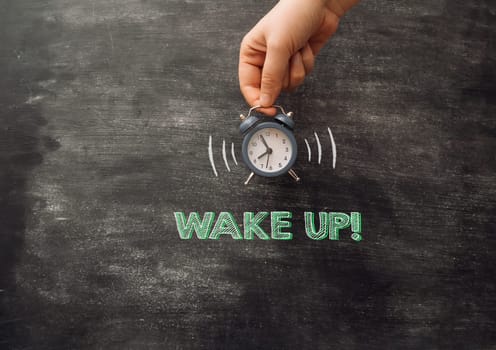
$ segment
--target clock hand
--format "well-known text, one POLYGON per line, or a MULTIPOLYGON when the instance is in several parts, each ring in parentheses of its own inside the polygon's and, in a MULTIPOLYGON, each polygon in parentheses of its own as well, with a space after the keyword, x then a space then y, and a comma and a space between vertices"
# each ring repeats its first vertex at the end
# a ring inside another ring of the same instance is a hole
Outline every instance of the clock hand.
POLYGON ((259 159, 268 154, 269 154, 269 150, 267 150, 267 151, 257 157, 257 159, 259 159))
POLYGON ((272 154, 273 150, 270 148, 268 148, 265 152, 258 156, 257 159, 259 159, 268 154, 270 154, 268 155, 272 154))
POLYGON ((269 148, 270 150, 270 148, 267 144, 264 137, 262 136, 264 135, 260 135, 262 142, 268 151, 269 148))
MULTIPOLYGON (((268 167, 269 160, 270 154, 273 152, 268 152, 267 157, 266 166, 266 170, 268 167)), ((272 150, 270 149, 269 149, 270 151, 272 150)))

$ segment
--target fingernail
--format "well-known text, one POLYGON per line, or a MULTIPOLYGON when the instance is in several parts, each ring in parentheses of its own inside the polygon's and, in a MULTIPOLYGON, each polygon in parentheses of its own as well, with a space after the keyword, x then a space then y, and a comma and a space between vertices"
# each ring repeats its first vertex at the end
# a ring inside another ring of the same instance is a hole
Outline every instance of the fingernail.
POLYGON ((264 107, 269 107, 271 103, 271 99, 269 94, 262 94, 260 97, 260 105, 264 107))

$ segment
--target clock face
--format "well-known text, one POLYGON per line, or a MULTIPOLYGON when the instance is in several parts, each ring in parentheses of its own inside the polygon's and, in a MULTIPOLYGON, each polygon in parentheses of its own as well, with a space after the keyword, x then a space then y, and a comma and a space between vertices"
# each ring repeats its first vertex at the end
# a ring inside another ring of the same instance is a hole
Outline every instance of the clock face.
POLYGON ((277 176, 287 172, 293 164, 296 158, 296 142, 294 136, 290 131, 278 124, 273 122, 267 122, 259 125, 251 132, 246 137, 243 144, 243 157, 249 168, 257 174, 264 176, 277 176))

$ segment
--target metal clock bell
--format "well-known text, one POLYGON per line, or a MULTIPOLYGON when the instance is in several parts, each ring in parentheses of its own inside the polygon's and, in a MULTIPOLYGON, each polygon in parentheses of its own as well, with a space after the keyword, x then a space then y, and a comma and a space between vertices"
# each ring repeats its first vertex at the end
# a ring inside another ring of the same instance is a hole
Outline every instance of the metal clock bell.
POLYGON ((286 113, 281 106, 274 105, 280 112, 274 117, 269 117, 262 114, 252 113, 262 106, 255 106, 250 109, 247 116, 241 115, 241 120, 240 131, 243 136, 242 151, 242 156, 245 164, 252 171, 245 183, 246 186, 255 174, 264 177, 275 177, 288 173, 296 182, 301 180, 292 168, 296 160, 297 154, 297 145, 293 130, 295 124, 292 118, 292 112, 286 113))

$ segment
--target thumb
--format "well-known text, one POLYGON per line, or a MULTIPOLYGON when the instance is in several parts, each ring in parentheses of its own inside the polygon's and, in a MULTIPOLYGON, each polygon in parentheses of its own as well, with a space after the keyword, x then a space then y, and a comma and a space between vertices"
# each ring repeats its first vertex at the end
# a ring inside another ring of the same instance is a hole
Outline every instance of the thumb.
POLYGON ((272 47, 268 46, 265 60, 262 71, 260 98, 260 105, 263 107, 268 107, 274 104, 281 90, 284 78, 288 71, 288 66, 290 57, 289 50, 281 47, 272 47))

